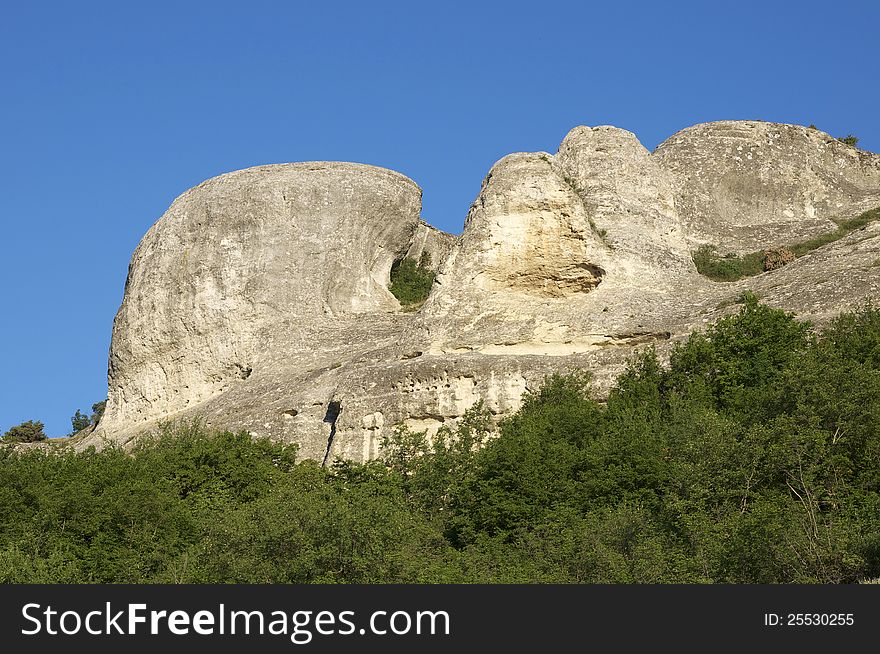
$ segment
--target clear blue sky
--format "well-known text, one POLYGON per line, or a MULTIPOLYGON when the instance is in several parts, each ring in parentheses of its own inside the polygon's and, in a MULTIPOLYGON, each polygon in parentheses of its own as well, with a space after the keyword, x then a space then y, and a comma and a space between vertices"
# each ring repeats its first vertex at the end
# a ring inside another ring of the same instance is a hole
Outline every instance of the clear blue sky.
POLYGON ((511 151, 554 150, 570 127, 611 123, 634 131, 649 149, 688 124, 721 119, 756 119, 816 125, 834 135, 857 134, 866 150, 880 151, 880 59, 876 39, 880 8, 877 2, 528 2, 181 2, 3 2, 0 11, 0 338, 3 368, 0 378, 0 431, 27 419, 42 419, 52 437, 67 433, 71 414, 105 397, 107 357, 113 317, 120 303, 129 259, 140 238, 179 193, 213 175, 258 164, 308 160, 344 160, 370 163, 402 171, 424 188, 424 218, 438 227, 457 232, 490 164, 511 151))

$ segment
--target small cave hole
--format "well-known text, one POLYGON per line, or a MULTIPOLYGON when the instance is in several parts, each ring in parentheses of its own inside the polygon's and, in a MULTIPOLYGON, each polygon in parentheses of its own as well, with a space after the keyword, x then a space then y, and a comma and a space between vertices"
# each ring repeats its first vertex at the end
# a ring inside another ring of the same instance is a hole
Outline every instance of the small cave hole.
POLYGON ((342 409, 341 402, 337 401, 330 401, 323 422, 330 424, 330 431, 328 437, 326 449, 322 463, 322 467, 326 466, 329 457, 331 452, 333 443, 336 433, 336 423, 340 414, 342 409))
POLYGON ((252 367, 243 365, 236 362, 236 366, 238 370, 238 374, 239 378, 243 380, 247 379, 251 376, 252 372, 252 367))
POLYGON ((323 422, 328 423, 335 425, 336 422, 341 411, 341 403, 337 401, 331 401, 328 406, 323 422))

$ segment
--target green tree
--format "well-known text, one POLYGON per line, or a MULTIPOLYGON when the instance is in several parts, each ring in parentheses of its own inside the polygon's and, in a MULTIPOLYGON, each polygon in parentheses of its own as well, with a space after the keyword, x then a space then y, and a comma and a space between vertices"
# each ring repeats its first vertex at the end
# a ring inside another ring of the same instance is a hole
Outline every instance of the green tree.
POLYGON ((92 405, 92 413, 90 417, 90 423, 96 426, 104 414, 107 402, 107 401, 106 399, 92 405))
POLYGON ((744 304, 738 315, 722 318, 703 334, 695 333, 682 345, 676 346, 671 355, 667 383, 680 393, 700 394, 707 391, 720 408, 741 412, 747 419, 762 419, 761 407, 780 401, 777 382, 783 370, 809 343, 810 323, 797 321, 792 314, 760 304, 756 295, 746 292, 743 297, 744 304))
POLYGON ((90 416, 82 413, 78 408, 71 419, 72 429, 71 436, 91 426, 97 425, 103 415, 106 405, 107 399, 92 405, 92 412, 90 416))
POLYGON ((500 425, 500 436, 492 440, 475 457, 472 474, 465 480, 453 506, 455 516, 448 529, 454 543, 463 544, 476 542, 484 535, 497 536, 508 542, 514 541, 519 531, 537 523, 548 513, 566 506, 580 506, 591 498, 584 490, 584 480, 588 480, 599 455, 592 447, 601 431, 602 415, 597 404, 588 397, 589 375, 580 374, 567 376, 551 375, 540 390, 526 395, 521 411, 500 425))
POLYGON ((72 429, 71 436, 90 426, 92 422, 88 416, 77 410, 71 419, 72 429))
POLYGON ((383 460, 361 464, 346 461, 324 469, 313 461, 296 461, 296 448, 227 432, 210 433, 198 422, 165 425, 130 452, 115 448, 80 453, 0 446, 0 582, 279 583, 845 583, 880 578, 880 311, 867 304, 818 330, 749 296, 739 314, 724 319, 675 348, 668 367, 650 349, 634 356, 603 404, 592 399, 587 374, 556 375, 525 395, 521 409, 498 426, 484 406, 475 405, 457 425, 433 436, 398 429, 383 442, 383 460))
POLYGON ((44 423, 37 421, 27 421, 11 428, 2 436, 3 440, 9 442, 22 443, 26 443, 44 441, 48 438, 44 431, 44 423))

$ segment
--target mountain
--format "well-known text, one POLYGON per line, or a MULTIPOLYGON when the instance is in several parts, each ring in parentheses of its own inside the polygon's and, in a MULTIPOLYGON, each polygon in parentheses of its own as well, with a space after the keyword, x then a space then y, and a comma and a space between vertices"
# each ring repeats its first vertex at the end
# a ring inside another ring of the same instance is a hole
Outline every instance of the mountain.
POLYGON ((300 444, 300 455, 325 462, 337 457, 363 461, 377 456, 382 437, 398 424, 434 433, 481 400, 498 419, 519 409, 524 391, 538 387, 546 374, 582 369, 591 371, 602 394, 638 346, 653 345, 664 355, 676 341, 733 310, 746 289, 766 302, 820 323, 880 290, 880 226, 871 210, 880 206, 880 157, 841 142, 815 128, 753 121, 723 121, 687 127, 649 153, 632 133, 615 127, 575 127, 555 153, 514 153, 503 158, 489 170, 459 237, 438 231, 420 219, 421 189, 409 178, 389 170, 354 163, 316 162, 260 166, 215 177, 182 194, 145 236, 133 255, 122 305, 114 323, 109 368, 109 401, 98 430, 75 441, 77 449, 110 441, 126 444, 161 421, 201 415, 209 425, 300 444), (390 289, 392 272, 405 259, 437 275, 422 306, 402 306, 390 289), (715 281, 696 269, 695 252, 730 266, 742 258, 764 262, 765 272, 729 282, 715 281))

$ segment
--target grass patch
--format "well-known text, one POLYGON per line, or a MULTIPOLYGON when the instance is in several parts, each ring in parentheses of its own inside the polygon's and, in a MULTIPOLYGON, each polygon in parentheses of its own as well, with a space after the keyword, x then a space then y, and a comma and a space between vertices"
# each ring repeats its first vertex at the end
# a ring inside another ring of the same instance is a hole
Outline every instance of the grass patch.
POLYGON ((838 228, 833 231, 805 241, 794 244, 790 248, 798 257, 809 252, 839 239, 875 221, 880 220, 880 208, 876 208, 865 212, 854 218, 837 222, 838 228))
POLYGON ((719 254, 714 246, 703 245, 691 255, 699 273, 715 281, 731 282, 763 272, 763 252, 754 252, 743 255, 728 254, 724 255, 719 254))
MULTIPOLYGON (((764 251, 757 251, 739 255, 731 253, 722 256, 714 246, 704 245, 691 254, 699 273, 715 281, 730 282, 756 275, 764 271, 764 251)), ((825 245, 832 243, 869 224, 880 219, 880 206, 847 220, 837 221, 838 227, 833 231, 810 239, 786 246, 796 257, 800 257, 825 245)))
POLYGON ((392 265, 390 276, 391 283, 389 289, 392 294, 398 299, 404 311, 415 311, 424 304, 430 292, 436 274, 427 267, 430 262, 430 256, 425 252, 419 262, 408 258, 401 259, 392 265))
POLYGON ((754 299, 756 301, 760 301, 761 297, 759 294, 746 290, 735 297, 731 297, 723 300, 716 305, 716 310, 719 310, 733 306, 742 305, 746 305, 754 299))

